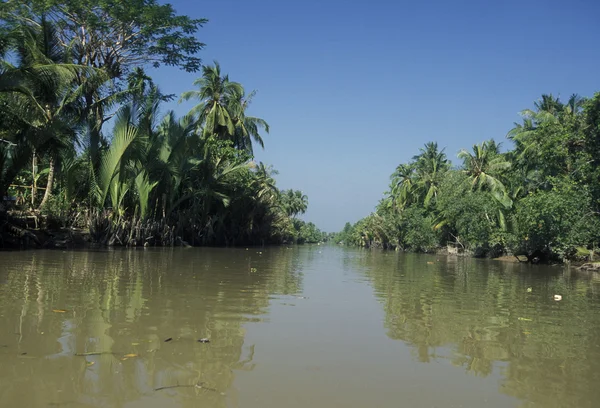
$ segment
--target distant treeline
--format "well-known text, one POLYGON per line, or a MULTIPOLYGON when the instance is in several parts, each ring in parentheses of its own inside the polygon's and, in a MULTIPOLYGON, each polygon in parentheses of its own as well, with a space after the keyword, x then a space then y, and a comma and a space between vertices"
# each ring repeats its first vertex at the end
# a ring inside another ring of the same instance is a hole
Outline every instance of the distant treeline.
POLYGON ((389 189, 372 214, 352 225, 348 223, 333 239, 344 244, 426 252, 431 252, 447 245, 473 255, 493 257, 505 254, 521 255, 532 261, 566 260, 591 257, 600 240, 600 92, 588 99, 573 95, 566 102, 547 94, 535 103, 534 108, 522 111, 522 122, 514 125, 507 135, 514 148, 503 153, 497 141, 488 140, 458 153, 459 165, 453 167, 443 150, 434 142, 427 143, 411 161, 398 165, 391 177, 389 189))

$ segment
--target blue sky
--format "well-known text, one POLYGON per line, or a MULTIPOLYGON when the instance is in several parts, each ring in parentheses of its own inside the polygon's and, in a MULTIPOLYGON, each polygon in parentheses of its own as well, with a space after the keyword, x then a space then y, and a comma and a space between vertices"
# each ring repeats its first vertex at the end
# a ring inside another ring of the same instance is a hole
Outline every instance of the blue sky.
MULTIPOLYGON (((346 221, 354 222, 371 213, 389 184, 389 176, 399 163, 408 161, 427 141, 437 141, 455 163, 458 150, 490 138, 505 142, 505 136, 521 110, 530 106, 543 92, 559 95, 566 99, 574 92, 587 97, 600 90, 599 77, 600 2, 594 0, 470 1, 431 0, 427 1, 367 1, 315 0, 293 1, 272 0, 199 2, 179 0, 171 2, 180 14, 208 18, 209 22, 197 35, 208 46, 200 53, 205 64, 218 59, 224 72, 250 90, 258 90, 250 113, 268 120, 272 132, 264 137, 266 149, 256 153, 257 159, 273 165, 279 172, 276 178, 279 187, 299 189, 309 196, 309 209, 304 217, 326 231, 339 231, 346 221)), ((191 88, 197 74, 187 74, 172 68, 162 68, 151 73, 164 92, 178 94, 191 88)), ((173 103, 166 107, 184 114, 193 105, 173 103)))

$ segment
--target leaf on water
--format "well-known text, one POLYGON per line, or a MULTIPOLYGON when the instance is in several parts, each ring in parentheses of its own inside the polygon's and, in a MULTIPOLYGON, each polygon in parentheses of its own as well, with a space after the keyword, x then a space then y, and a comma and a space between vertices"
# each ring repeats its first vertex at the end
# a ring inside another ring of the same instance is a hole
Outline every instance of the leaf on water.
POLYGON ((165 339, 164 342, 169 342, 173 340, 170 336, 169 338, 165 339))
POLYGON ((53 309, 52 311, 56 313, 66 313, 67 311, 68 310, 60 309, 53 309))
POLYGON ((125 358, 133 358, 138 357, 138 354, 134 354, 133 353, 129 354, 125 354, 124 357, 125 358))
POLYGON ((529 318, 519 317, 518 320, 523 321, 531 321, 533 320, 529 318))
POLYGON ((530 286, 528 289, 527 287, 527 292, 530 293, 532 292, 532 288, 530 286))
POLYGON ((95 362, 93 361, 88 361, 87 363, 86 361, 86 366, 90 367, 91 366, 95 364, 95 362))
POLYGON ((137 346, 141 343, 134 342, 130 344, 134 345, 132 346, 137 346))

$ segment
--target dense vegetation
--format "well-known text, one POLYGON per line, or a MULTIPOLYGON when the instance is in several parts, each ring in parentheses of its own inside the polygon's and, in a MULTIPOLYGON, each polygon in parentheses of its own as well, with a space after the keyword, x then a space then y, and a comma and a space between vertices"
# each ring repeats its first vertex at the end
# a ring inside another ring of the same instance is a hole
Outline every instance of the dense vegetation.
POLYGON ((476 256, 521 255, 532 261, 564 260, 591 257, 600 240, 600 92, 587 100, 574 94, 566 103, 551 95, 543 95, 534 108, 522 111, 522 123, 516 123, 507 135, 514 148, 504 152, 495 140, 488 140, 458 153, 459 165, 453 166, 442 149, 434 142, 427 143, 411 161, 398 166, 392 175, 389 189, 372 214, 352 225, 346 224, 344 230, 335 236, 335 241, 362 246, 429 252, 447 246, 476 256))
POLYGON ((116 1, 110 0, 23 0, 3 2, 0 12, 0 197, 16 197, 10 212, 0 209, 2 243, 9 241, 9 223, 16 224, 15 212, 39 216, 52 227, 79 227, 88 229, 92 241, 114 245, 170 245, 186 242, 192 245, 230 245, 320 241, 324 236, 314 225, 297 219, 308 207, 307 197, 299 191, 280 191, 276 186, 273 168, 254 161, 254 146, 264 147, 262 135, 270 130, 266 120, 248 115, 248 108, 255 94, 223 74, 218 63, 203 66, 197 54, 204 47, 195 35, 206 21, 176 14, 172 7, 153 0, 116 1), (201 75, 193 84, 195 89, 181 95, 180 101, 193 100, 197 103, 188 114, 178 118, 173 111, 161 113, 161 104, 175 97, 162 92, 145 71, 145 66, 172 66, 190 72, 200 71, 201 75))

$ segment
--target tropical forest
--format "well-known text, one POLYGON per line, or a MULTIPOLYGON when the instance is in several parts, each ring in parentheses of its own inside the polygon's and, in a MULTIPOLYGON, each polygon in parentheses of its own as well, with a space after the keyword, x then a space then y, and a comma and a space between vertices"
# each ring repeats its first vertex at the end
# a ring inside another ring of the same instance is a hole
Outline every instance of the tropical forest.
POLYGON ((4 198, 0 212, 0 242, 5 246, 63 247, 75 243, 73 231, 85 231, 86 240, 96 244, 126 246, 214 245, 225 246, 289 243, 318 242, 325 237, 315 225, 297 218, 307 210, 308 197, 299 190, 277 188, 275 180, 276 169, 254 159, 254 150, 264 148, 269 126, 267 120, 249 115, 248 108, 257 93, 232 80, 217 61, 204 64, 197 55, 204 47, 195 34, 207 21, 177 14, 171 5, 150 1, 33 0, 3 2, 0 11, 0 196, 4 198), (145 68, 168 66, 199 75, 188 91, 176 96, 157 86, 145 68), (167 101, 194 101, 194 107, 183 116, 161 109, 167 101), (50 236, 31 231, 54 231, 50 236))
POLYGON ((598 85, 600 2, 389 0, 218 1, 164 0, 0 0, 0 407, 354 408, 375 407, 598 408, 600 399, 600 96, 598 85))
POLYGON ((400 163, 391 175, 389 188, 373 213, 354 224, 347 223, 343 230, 335 236, 335 241, 353 245, 420 252, 434 252, 442 248, 479 257, 515 256, 525 262, 584 260, 592 259, 600 241, 600 101, 600 92, 589 98, 573 95, 565 100, 546 93, 528 109, 521 111, 522 121, 509 126, 507 134, 497 141, 490 139, 459 151, 454 162, 436 142, 427 142, 408 163, 400 163))

